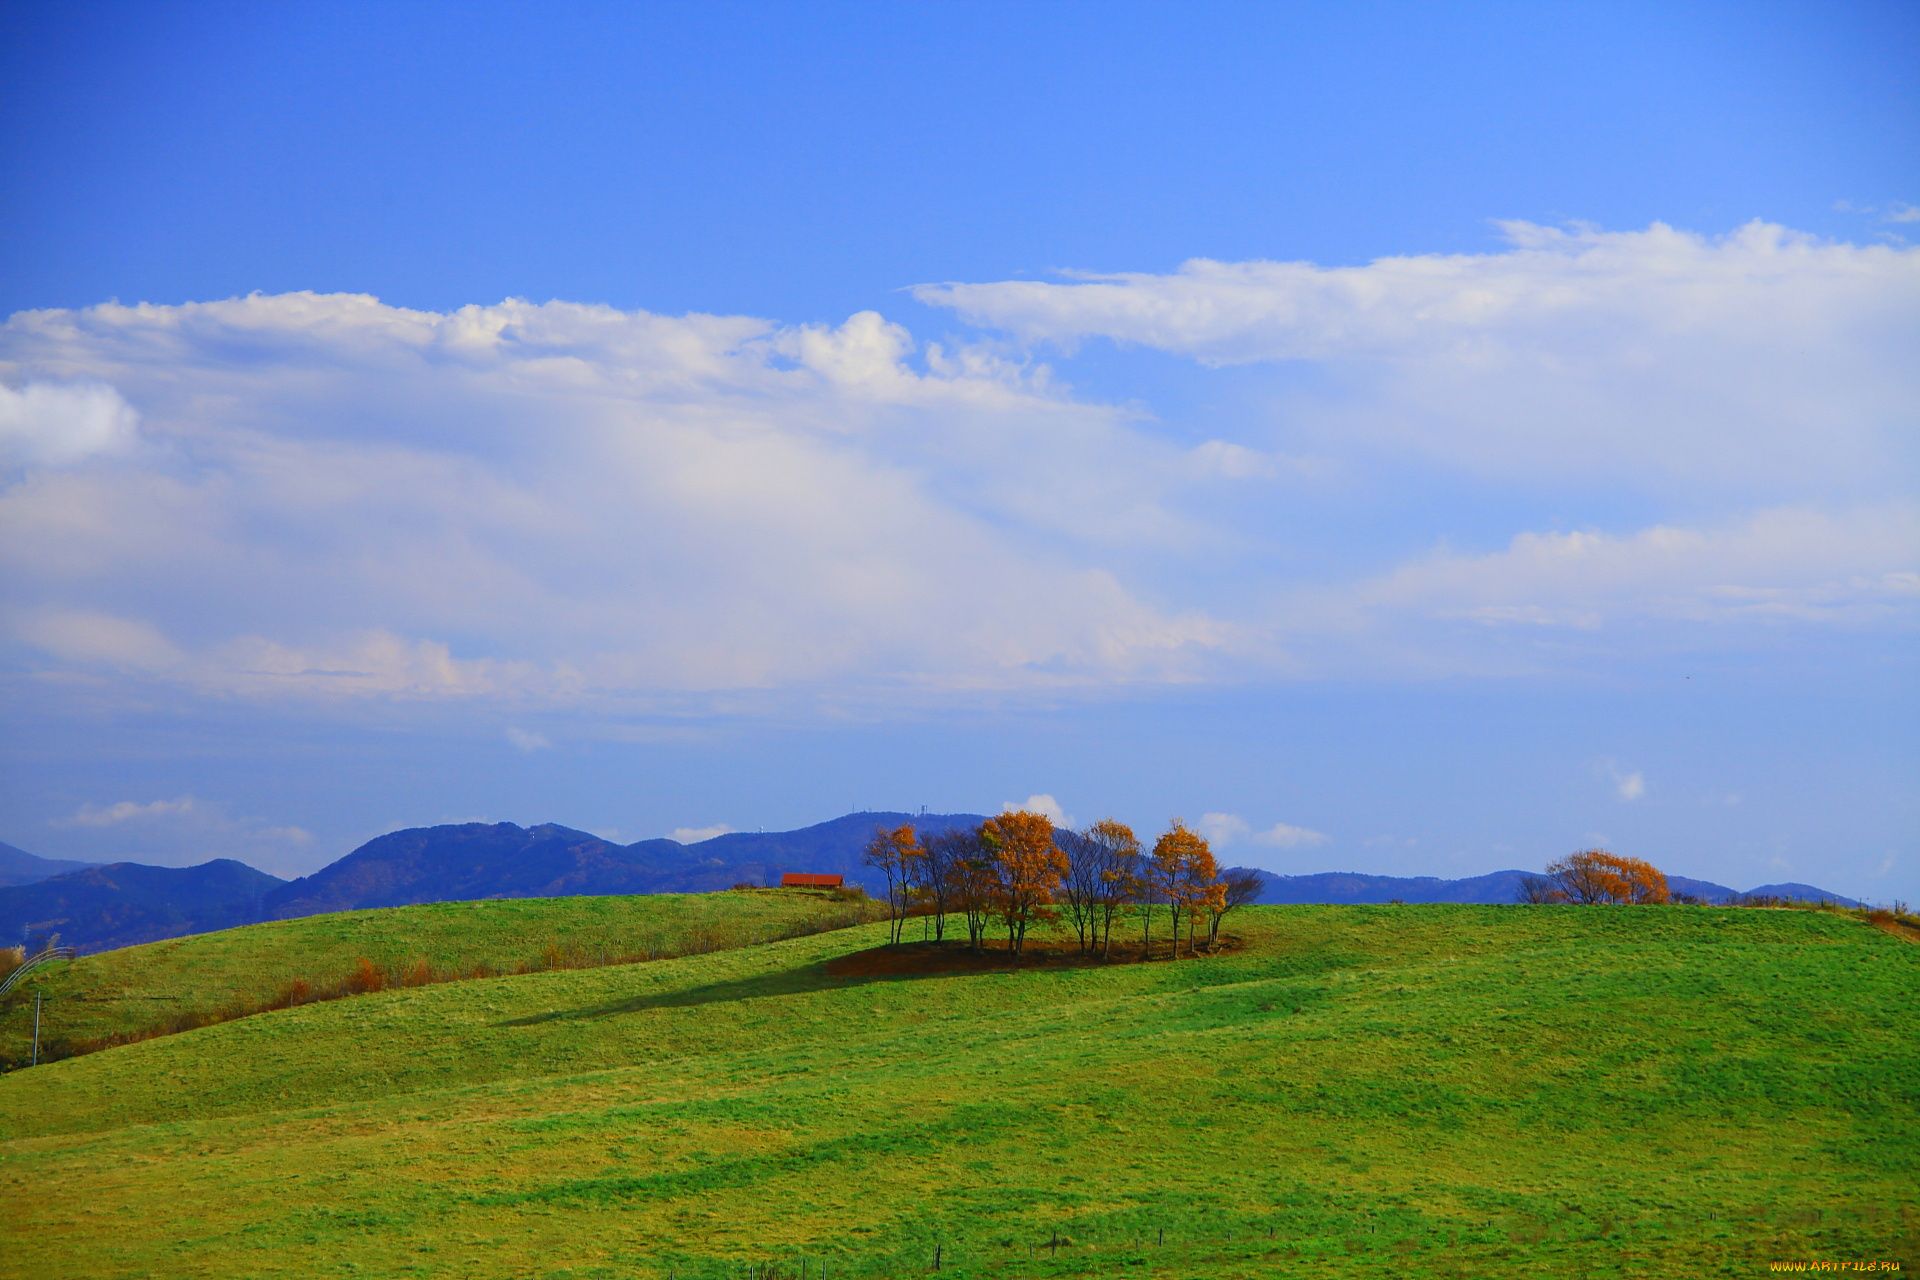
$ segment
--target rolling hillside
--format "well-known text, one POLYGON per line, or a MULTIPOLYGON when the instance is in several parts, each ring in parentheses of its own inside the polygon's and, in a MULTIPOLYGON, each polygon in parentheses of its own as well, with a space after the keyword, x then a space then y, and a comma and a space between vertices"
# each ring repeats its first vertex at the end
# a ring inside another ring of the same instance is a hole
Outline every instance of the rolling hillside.
MULTIPOLYGON (((41 970, 11 999, 17 1009, 37 990, 47 999, 42 1038, 52 1056, 63 1056, 105 1038, 140 1034, 173 1020, 227 1009, 260 1007, 297 980, 317 987, 346 978, 363 959, 398 979, 422 964, 433 974, 504 973, 616 963, 625 958, 705 953, 843 925, 873 916, 875 905, 843 903, 822 892, 768 890, 734 894, 671 894, 450 902, 320 915, 235 928, 93 954, 41 970)), ((0 1008, 0 1068, 29 1061, 30 1024, 0 1008)))
POLYGON ((954 1276, 1464 1276, 1758 1274, 1773 1260, 1920 1259, 1920 947, 1837 914, 1708 908, 1436 907, 1251 907, 1234 918, 1238 950, 1177 963, 880 977, 859 953, 882 939, 881 925, 639 966, 539 973, 396 991, 278 1012, 0 1076, 0 1212, 5 1276, 259 1275, 741 1277, 912 1275, 940 1262, 954 1276))

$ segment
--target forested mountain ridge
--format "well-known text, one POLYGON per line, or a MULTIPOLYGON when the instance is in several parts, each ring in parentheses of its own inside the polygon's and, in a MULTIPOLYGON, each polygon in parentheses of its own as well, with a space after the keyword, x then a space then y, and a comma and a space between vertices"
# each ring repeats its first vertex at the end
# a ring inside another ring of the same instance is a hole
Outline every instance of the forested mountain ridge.
POLYGON ((470 823, 401 830, 378 837, 309 876, 287 882, 225 859, 188 868, 147 867, 131 863, 81 869, 24 886, 0 888, 0 944, 59 931, 63 942, 89 952, 255 922, 358 909, 474 899, 714 891, 740 883, 768 884, 789 870, 839 874, 858 884, 864 877, 859 855, 876 827, 912 822, 925 832, 980 823, 982 816, 866 812, 792 831, 730 833, 692 844, 657 838, 624 845, 555 824, 470 823))
POLYGON ((33 950, 57 934, 61 943, 85 951, 102 951, 260 921, 266 893, 286 882, 237 861, 221 859, 186 868, 159 867, 130 862, 91 866, 26 885, 0 888, 0 945, 24 945, 33 950))
POLYGON ((0 887, 31 884, 54 876, 82 870, 99 864, 82 861, 42 858, 0 841, 0 887))

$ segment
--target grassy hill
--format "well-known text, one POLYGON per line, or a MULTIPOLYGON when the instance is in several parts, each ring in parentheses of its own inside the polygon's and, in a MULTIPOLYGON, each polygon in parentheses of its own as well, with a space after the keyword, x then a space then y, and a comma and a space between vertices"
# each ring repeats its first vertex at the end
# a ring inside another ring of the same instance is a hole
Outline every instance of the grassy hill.
POLYGON ((1844 917, 1800 911, 1441 906, 1251 907, 1233 917, 1240 950, 1178 963, 866 977, 844 958, 882 941, 881 925, 650 964, 540 973, 401 990, 267 1014, 0 1076, 0 1275, 738 1277, 916 1275, 940 1258, 954 1276, 1434 1276, 1760 1274, 1774 1261, 1920 1260, 1920 947, 1844 917))
POLYGON ((87 955, 36 973, 10 1000, 11 1015, 0 1010, 0 1064, 17 1065, 29 1060, 31 1020, 20 1013, 36 989, 47 998, 42 1040, 60 1057, 76 1044, 138 1033, 171 1020, 185 1021, 223 1009, 259 1007, 297 980, 318 987, 347 978, 363 958, 399 981, 423 964, 436 975, 466 974, 478 969, 507 974, 712 951, 847 924, 855 915, 849 905, 817 892, 753 891, 744 893, 684 894, 464 901, 336 913, 241 927, 87 955))

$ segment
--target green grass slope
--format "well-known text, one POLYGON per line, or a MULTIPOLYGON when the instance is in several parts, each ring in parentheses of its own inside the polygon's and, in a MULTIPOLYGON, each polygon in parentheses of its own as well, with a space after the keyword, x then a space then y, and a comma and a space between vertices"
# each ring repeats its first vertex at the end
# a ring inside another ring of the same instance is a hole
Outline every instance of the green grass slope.
POLYGON ((1253 907, 1233 917, 1242 950, 1178 963, 867 980, 831 976, 826 961, 881 941, 883 925, 646 965, 544 973, 410 989, 272 1013, 0 1077, 0 1272, 6 1275, 667 1277, 911 1276, 941 1262, 956 1276, 1322 1276, 1761 1275, 1772 1262, 1920 1261, 1920 948, 1840 916, 1758 909, 1407 907, 1253 907))
POLYGON ((253 925, 109 951, 50 966, 31 976, 0 1011, 0 1065, 19 1065, 30 1059, 31 1016, 22 1016, 36 990, 44 995, 43 1037, 60 1057, 70 1045, 143 1031, 176 1017, 238 1006, 259 1007, 297 979, 318 986, 343 979, 365 958, 392 975, 424 962, 437 972, 467 973, 479 967, 503 973, 591 965, 624 958, 703 953, 845 924, 857 909, 820 892, 772 890, 740 893, 650 895, 463 901, 337 913, 253 925))

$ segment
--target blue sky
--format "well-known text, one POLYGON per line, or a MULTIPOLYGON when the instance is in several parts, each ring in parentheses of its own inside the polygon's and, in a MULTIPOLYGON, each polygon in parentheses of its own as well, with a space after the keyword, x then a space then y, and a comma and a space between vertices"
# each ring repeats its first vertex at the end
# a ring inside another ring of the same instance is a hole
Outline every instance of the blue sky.
POLYGON ((1460 875, 1544 861, 1591 842, 1739 887, 1793 878, 1872 898, 1920 897, 1914 633, 1920 563, 1912 351, 1920 334, 1920 13, 1910 5, 15 6, 0 27, 0 677, 6 698, 0 839, 43 854, 181 863, 234 855, 285 875, 314 868, 383 829, 457 819, 559 821, 624 837, 805 824, 856 807, 988 810, 1045 795, 1064 818, 1202 821, 1231 859, 1279 869, 1460 875))

